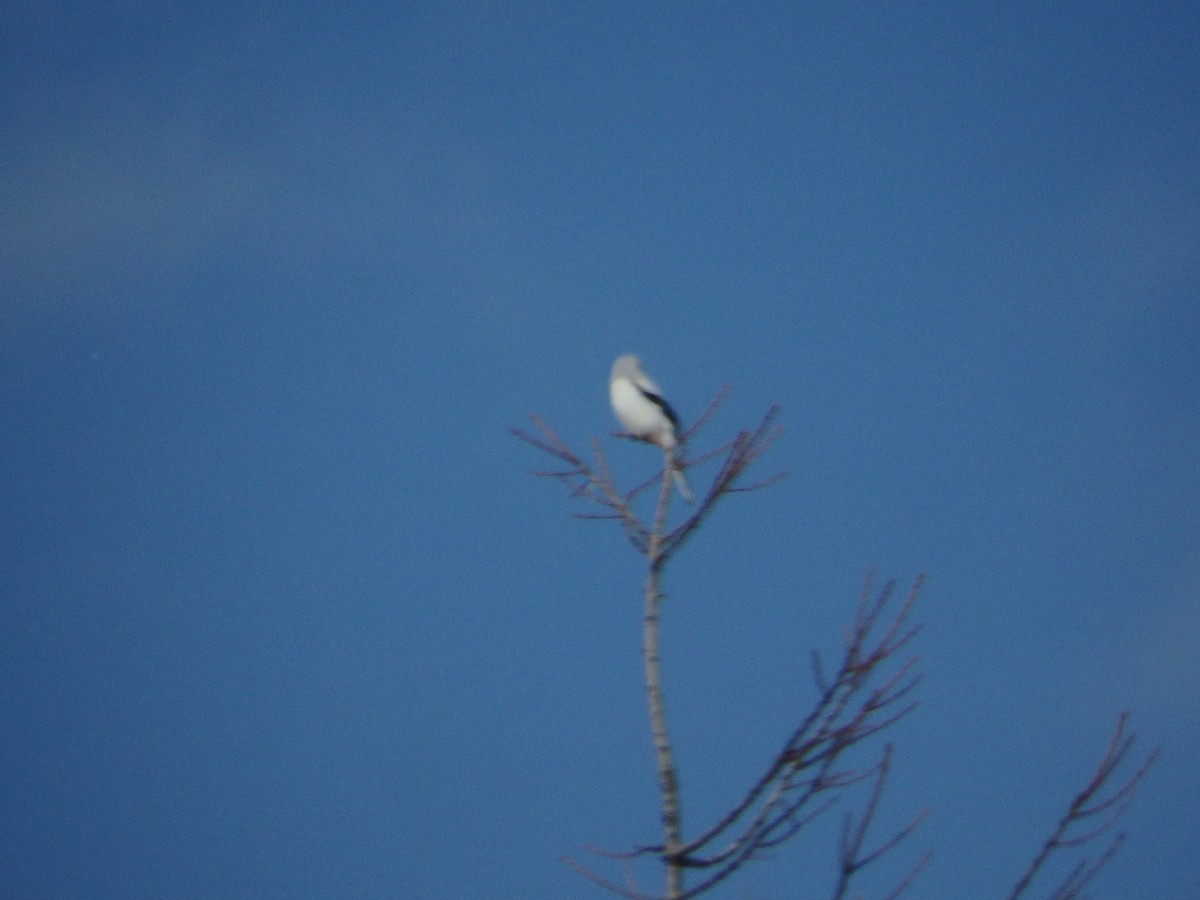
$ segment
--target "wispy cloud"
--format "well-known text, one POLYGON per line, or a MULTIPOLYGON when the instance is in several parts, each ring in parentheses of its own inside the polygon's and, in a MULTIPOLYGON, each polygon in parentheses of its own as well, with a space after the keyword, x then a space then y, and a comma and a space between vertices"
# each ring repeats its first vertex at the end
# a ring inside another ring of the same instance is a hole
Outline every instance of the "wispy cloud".
POLYGON ((1130 679, 1126 687, 1129 705, 1136 709, 1157 709, 1160 715, 1193 723, 1200 720, 1200 575, 1200 547, 1183 560, 1165 583, 1142 601, 1137 608, 1141 622, 1131 622, 1135 644, 1135 655, 1127 669, 1130 679))
POLYGON ((8 168, 0 208, 0 268, 6 318, 19 320, 69 312, 96 311, 115 302, 115 293, 191 263, 207 251, 212 241, 255 202, 257 174, 243 163, 219 151, 198 119, 131 116, 128 110, 113 110, 113 116, 91 116, 31 145, 8 168))

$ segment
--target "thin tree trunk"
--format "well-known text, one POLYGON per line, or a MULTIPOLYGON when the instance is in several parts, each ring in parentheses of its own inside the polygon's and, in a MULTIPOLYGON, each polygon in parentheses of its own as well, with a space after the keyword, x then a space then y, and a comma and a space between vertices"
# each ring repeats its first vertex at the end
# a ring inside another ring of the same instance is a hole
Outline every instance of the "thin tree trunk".
POLYGON ((660 671, 659 642, 659 608, 662 598, 659 586, 660 562, 660 548, 672 478, 673 455, 668 449, 664 454, 664 473, 654 522, 646 552, 647 572, 644 595, 643 646, 646 691, 651 732, 655 753, 661 802, 664 839, 664 858, 667 867, 665 897, 670 900, 680 897, 683 891, 683 868, 678 858, 678 851, 682 844, 678 783, 666 723, 660 671))

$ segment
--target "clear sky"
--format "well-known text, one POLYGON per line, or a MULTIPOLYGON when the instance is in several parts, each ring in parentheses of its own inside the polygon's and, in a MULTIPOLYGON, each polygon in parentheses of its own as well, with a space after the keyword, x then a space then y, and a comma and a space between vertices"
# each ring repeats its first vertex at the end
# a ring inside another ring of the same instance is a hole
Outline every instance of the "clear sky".
MULTIPOLYGON (((762 468, 790 478, 726 504, 668 570, 663 649, 669 713, 680 750, 685 828, 697 829, 759 770, 811 696, 809 648, 835 649, 867 568, 903 582, 928 572, 921 605, 922 708, 897 730, 889 822, 928 803, 932 815, 895 861, 935 852, 915 897, 1003 897, 1097 759, 1120 709, 1163 756, 1127 818, 1133 838, 1097 885, 1096 897, 1200 897, 1200 257, 1200 8, 1193 2, 828 4, 692 3, 75 3, 17 0, 0 25, 0 514, 0 806, 4 811, 0 896, 43 898, 602 897, 558 860, 589 843, 619 849, 657 837, 656 794, 640 682, 640 562, 611 523, 579 521, 558 485, 529 475, 545 462, 506 432, 536 411, 576 447, 598 434, 627 484, 653 470, 654 452, 614 440, 605 387, 612 358, 636 351, 688 421, 727 383, 733 391, 696 448, 714 445, 780 403, 785 432, 762 468)), ((715 894, 732 899, 824 896, 834 877, 828 827, 715 894)))

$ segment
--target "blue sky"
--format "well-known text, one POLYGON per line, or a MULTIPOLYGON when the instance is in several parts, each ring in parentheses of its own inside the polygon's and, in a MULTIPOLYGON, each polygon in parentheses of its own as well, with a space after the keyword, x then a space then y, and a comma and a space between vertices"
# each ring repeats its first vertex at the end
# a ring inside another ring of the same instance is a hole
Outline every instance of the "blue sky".
MULTIPOLYGON (((640 684, 639 563, 612 524, 577 521, 558 487, 528 474, 544 462, 506 433, 536 411, 576 447, 601 434, 620 479, 648 475, 655 454, 612 440, 605 381, 614 355, 637 351, 687 421, 726 383, 733 390, 700 442, 711 446, 780 403, 785 432, 763 466, 792 476, 724 506, 668 571, 664 651, 668 707, 680 751, 685 827, 697 828, 757 771, 810 696, 809 648, 835 649, 867 567, 903 581, 929 573, 920 604, 923 707, 897 729, 889 822, 927 803, 932 814, 895 863, 934 851, 916 897, 1003 896, 1095 762, 1120 709, 1163 756, 1126 820, 1133 839, 1098 883, 1096 897, 1196 897, 1200 785, 1200 16, 1190 3, 869 4, 851 11, 790 4, 291 4, 10 3, 0 35, 5 140, 0 145, 0 505, 6 525, 0 545, 0 798, 7 822, 0 895, 35 897, 602 897, 558 861, 589 843, 619 849, 656 836, 655 792, 640 684)), ((825 896, 834 874, 825 828, 713 895, 742 898, 825 896)))

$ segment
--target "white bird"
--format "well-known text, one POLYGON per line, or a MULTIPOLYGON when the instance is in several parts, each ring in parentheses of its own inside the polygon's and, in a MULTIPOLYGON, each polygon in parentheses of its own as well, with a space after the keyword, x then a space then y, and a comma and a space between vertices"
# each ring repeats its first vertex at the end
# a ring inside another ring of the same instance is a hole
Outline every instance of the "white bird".
MULTIPOLYGON (((671 451, 678 445, 681 428, 678 416, 663 396, 657 384, 645 374, 637 357, 629 354, 618 357, 613 364, 610 377, 610 399, 613 410, 619 422, 629 434, 660 446, 665 451, 671 451)), ((679 493, 687 503, 693 503, 693 497, 681 470, 676 466, 672 455, 672 474, 679 493)))

